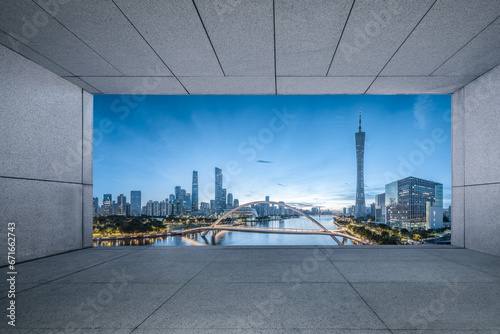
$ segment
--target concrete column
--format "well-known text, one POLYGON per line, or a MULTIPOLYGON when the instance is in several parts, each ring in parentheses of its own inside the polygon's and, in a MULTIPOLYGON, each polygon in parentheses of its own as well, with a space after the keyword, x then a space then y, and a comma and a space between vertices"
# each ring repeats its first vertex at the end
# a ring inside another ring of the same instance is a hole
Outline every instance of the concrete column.
POLYGON ((18 262, 76 249, 92 246, 92 128, 93 100, 92 95, 18 54, 0 45, 0 191, 0 265, 7 264, 7 222, 16 223, 16 253, 18 262))
POLYGON ((452 244, 495 255, 500 255, 500 114, 500 65, 493 69, 453 94, 452 100, 452 244))

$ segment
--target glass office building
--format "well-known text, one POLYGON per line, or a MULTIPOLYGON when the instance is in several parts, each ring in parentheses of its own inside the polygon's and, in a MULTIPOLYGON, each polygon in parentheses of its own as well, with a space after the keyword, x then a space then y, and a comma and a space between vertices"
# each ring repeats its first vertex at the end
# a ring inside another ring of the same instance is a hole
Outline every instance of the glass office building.
POLYGON ((442 207, 443 203, 443 185, 435 182, 414 177, 409 177, 387 184, 385 187, 386 223, 392 227, 404 228, 411 230, 422 228, 429 228, 427 211, 431 208, 436 207, 442 207))

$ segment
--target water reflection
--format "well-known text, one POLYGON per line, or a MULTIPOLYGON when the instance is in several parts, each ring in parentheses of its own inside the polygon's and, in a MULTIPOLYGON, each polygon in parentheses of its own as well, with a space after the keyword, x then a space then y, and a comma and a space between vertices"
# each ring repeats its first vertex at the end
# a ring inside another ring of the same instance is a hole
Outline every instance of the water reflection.
MULTIPOLYGON (((274 234, 268 233, 257 233, 226 231, 218 231, 216 232, 210 232, 203 238, 200 233, 183 236, 171 236, 130 239, 107 241, 94 241, 94 247, 107 246, 138 246, 142 245, 165 246, 199 246, 222 245, 338 245, 330 236, 314 235, 274 234)), ((255 221, 244 224, 250 227, 277 229, 290 228, 314 230, 320 230, 317 226, 305 217, 263 221, 255 221)), ((313 218, 328 229, 331 230, 336 230, 332 216, 313 216, 313 218)), ((353 244, 349 239, 346 244, 353 244)))

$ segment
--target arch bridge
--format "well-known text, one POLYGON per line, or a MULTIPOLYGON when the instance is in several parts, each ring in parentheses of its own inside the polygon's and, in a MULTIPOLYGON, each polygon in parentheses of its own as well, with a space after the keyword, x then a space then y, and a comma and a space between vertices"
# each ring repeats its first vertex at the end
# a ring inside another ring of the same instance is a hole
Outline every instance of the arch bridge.
POLYGON ((202 236, 205 236, 210 231, 224 230, 229 231, 250 232, 257 233, 270 233, 293 234, 324 235, 329 236, 339 245, 343 245, 347 239, 349 239, 358 244, 370 244, 367 241, 356 237, 352 235, 346 230, 329 230, 309 215, 288 205, 281 203, 269 201, 254 201, 242 205, 229 211, 218 219, 209 227, 198 228, 187 231, 194 232, 202 232, 202 236), (250 207, 257 204, 268 204, 280 206, 291 210, 305 217, 320 228, 321 230, 289 229, 264 229, 218 225, 232 214, 243 208, 250 207), (344 242, 342 242, 337 238, 339 237, 343 238, 344 242))

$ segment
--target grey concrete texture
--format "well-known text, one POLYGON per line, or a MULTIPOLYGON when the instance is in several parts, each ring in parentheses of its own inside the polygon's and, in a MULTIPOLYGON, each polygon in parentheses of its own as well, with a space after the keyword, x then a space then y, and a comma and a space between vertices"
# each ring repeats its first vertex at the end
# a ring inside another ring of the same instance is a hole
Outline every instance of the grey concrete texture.
POLYGON ((498 18, 468 43, 462 47, 459 51, 440 66, 437 70, 433 72, 433 75, 456 75, 460 76, 467 75, 480 75, 484 73, 498 65, 498 60, 497 56, 500 49, 500 39, 496 38, 500 35, 500 18, 498 18), (469 61, 473 59, 476 61, 469 61))
POLYGON ((500 232, 500 225, 498 222, 498 206, 495 199, 500 197, 500 183, 494 184, 471 186, 465 187, 465 247, 479 251, 485 252, 494 255, 500 256, 500 243, 496 237, 500 232), (482 212, 481 219, 478 219, 475 212, 482 212))
POLYGON ((490 183, 500 183, 500 145, 496 144, 500 141, 500 100, 500 66, 497 67, 472 82, 465 87, 464 116, 465 129, 464 133, 465 139, 465 185, 472 185, 490 183))
POLYGON ((333 90, 323 77, 330 76, 349 83, 352 77, 379 77, 366 94, 445 94, 452 93, 500 63, 498 30, 500 9, 499 1, 485 0, 472 1, 464 0, 417 1, 349 0, 325 1, 321 0, 293 1, 186 0, 172 1, 153 0, 141 3, 126 0, 104 1, 79 1, 10 0, 0 2, 0 43, 14 50, 92 93, 136 94, 134 77, 158 77, 173 75, 179 78, 191 77, 208 84, 214 79, 227 77, 242 77, 242 84, 221 83, 205 90, 202 83, 185 92, 173 81, 163 84, 161 89, 146 90, 144 94, 290 94, 357 94, 362 90, 355 84, 346 84, 333 90), (268 84, 257 90, 251 77, 268 78, 286 82, 290 89, 270 90, 268 84), (125 83, 106 79, 109 77, 125 77, 125 83), (294 78, 289 84, 288 77, 306 77, 307 83, 294 78), (91 83, 83 77, 101 77, 91 83))
MULTIPOLYGON (((373 247, 312 246, 304 247, 142 247, 101 247, 76 251, 18 264, 19 283, 22 287, 16 298, 17 308, 16 332, 37 333, 55 332, 108 333, 330 333, 346 334, 405 333, 492 333, 499 328, 500 287, 499 280, 500 257, 451 246, 373 247), (289 280, 289 272, 295 273, 301 280, 289 280), (486 272, 482 266, 496 267, 496 271, 486 272), (393 280, 405 276, 404 282, 393 280)), ((5 323, 0 323, 1 332, 10 333, 5 323)), ((6 305, 7 296, 0 296, 0 305, 6 305)))
POLYGON ((312 94, 330 95, 339 94, 364 94, 376 77, 277 77, 277 90, 279 95, 312 94))
POLYGON ((452 189, 452 199, 451 226, 452 244, 461 247, 465 247, 465 188, 453 186, 452 189))
POLYGON ((25 261, 31 259, 71 250, 82 248, 82 185, 65 183, 5 178, 0 177, 0 203, 9 203, 0 206, 0 214, 3 228, 0 234, 3 246, 0 250, 0 265, 5 265, 7 261, 7 230, 6 226, 8 222, 13 222, 17 225, 15 230, 16 240, 16 261, 25 261))
POLYGON ((451 125, 452 141, 451 145, 452 165, 452 187, 460 186, 464 186, 465 182, 465 89, 463 88, 452 94, 452 114, 451 125))
POLYGON ((83 120, 82 143, 82 183, 88 185, 93 185, 93 130, 94 126, 93 121, 93 116, 94 112, 93 105, 93 95, 88 92, 84 91, 82 93, 82 114, 83 120))
POLYGON ((70 76, 63 76, 63 78, 72 83, 80 87, 89 93, 94 94, 102 94, 102 92, 97 89, 81 79, 82 78, 70 76))
POLYGON ((10 49, 20 54, 30 60, 38 64, 52 72, 60 76, 71 76, 72 74, 55 63, 42 55, 28 46, 22 43, 18 40, 4 32, 0 30, 0 43, 10 49))
POLYGON ((84 184, 82 187, 82 247, 84 248, 93 246, 93 185, 84 184))
POLYGON ((265 0, 243 1, 236 2, 226 11, 220 10, 216 3, 210 0, 195 0, 200 15, 225 74, 229 76, 269 76, 275 74, 274 57, 273 1, 265 0))
POLYGON ((2 1, 0 13, 0 29, 12 36, 72 74, 77 76, 84 75, 120 75, 120 72, 85 43, 78 37, 67 29, 58 21, 49 15, 47 11, 32 1, 25 0, 19 1, 2 1))
POLYGON ((125 0, 116 0, 114 1, 151 46, 176 76, 205 76, 209 77, 224 76, 208 37, 200 20, 192 1, 188 0, 169 1, 155 0, 142 3, 125 0))
POLYGON ((339 76, 377 76, 411 32, 433 3, 433 0, 417 1, 408 0, 400 1, 368 0, 355 1, 355 3, 339 44, 328 75, 339 76))
POLYGON ((331 1, 325 1, 311 0, 296 2, 283 0, 275 1, 276 51, 276 76, 295 76, 324 77, 327 73, 348 16, 353 0, 331 1), (316 29, 308 29, 312 24, 316 29))
POLYGON ((477 35, 500 15, 500 5, 499 1, 481 0, 476 1, 460 0, 443 0, 436 2, 394 55, 380 74, 384 76, 395 76, 403 71, 408 75, 422 76, 431 75, 442 64, 455 54, 463 46, 477 35), (450 10, 454 7, 458 10, 450 10))
POLYGON ((186 89, 189 94, 202 95, 220 95, 243 94, 247 94, 270 95, 275 93, 275 78, 271 76, 265 77, 232 77, 226 76, 224 77, 179 77, 180 81, 186 89))
POLYGON ((82 80, 91 85, 98 88, 103 94, 121 94, 125 92, 136 95, 165 95, 169 94, 182 95, 187 93, 186 91, 175 77, 156 77, 152 76, 134 77, 121 77, 117 76, 113 77, 106 77, 95 76, 91 77, 81 77, 82 80))
MULTIPOLYGON (((111 1, 87 0, 85 1, 70 1, 66 4, 59 6, 58 11, 48 11, 56 19, 67 29, 76 35, 87 45, 107 61, 123 75, 134 76, 143 76, 147 75, 166 76, 173 75, 167 67, 142 37, 138 31, 130 24, 128 20, 111 1)), ((41 8, 47 7, 47 1, 34 0, 41 8)))
POLYGON ((3 98, 0 107, 0 170, 0 176, 52 180, 81 183, 82 177, 82 90, 79 88, 29 60, 0 45, 0 76, 2 80, 0 91, 3 98))
POLYGON ((378 76, 365 94, 378 94, 382 95, 387 94, 445 94, 456 91, 474 79, 474 76, 393 76, 378 76))

